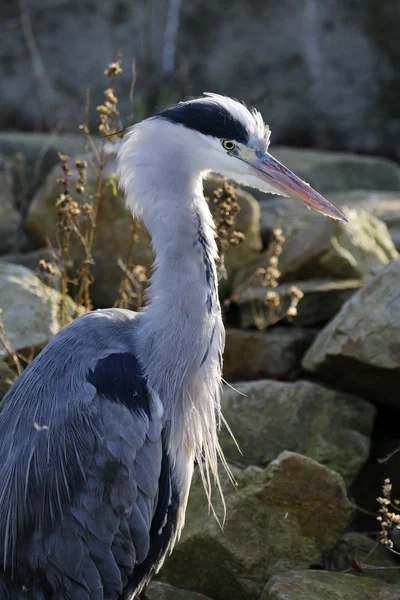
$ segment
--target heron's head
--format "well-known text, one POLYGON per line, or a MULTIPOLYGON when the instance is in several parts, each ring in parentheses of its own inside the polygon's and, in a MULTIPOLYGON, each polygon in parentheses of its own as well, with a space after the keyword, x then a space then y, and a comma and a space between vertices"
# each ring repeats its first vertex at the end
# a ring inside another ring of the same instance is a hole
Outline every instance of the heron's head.
POLYGON ((196 155, 201 165, 212 171, 220 173, 238 183, 272 193, 298 198, 308 206, 325 215, 343 221, 348 220, 324 198, 268 153, 270 138, 270 130, 257 110, 249 110, 242 104, 230 98, 215 94, 207 94, 202 98, 180 103, 161 112, 157 117, 168 121, 176 125, 176 136, 180 136, 180 131, 184 128, 190 131, 192 139, 192 147, 188 150, 196 155))
POLYGON ((172 181, 177 174, 172 165, 178 163, 181 169, 197 172, 213 171, 225 176, 238 183, 272 193, 298 198, 309 207, 323 214, 338 220, 347 221, 345 216, 318 193, 268 153, 270 130, 257 110, 250 110, 236 100, 216 94, 206 94, 202 97, 180 103, 162 111, 157 115, 132 128, 120 156, 122 165, 122 182, 126 184, 129 177, 123 175, 123 163, 124 155, 128 159, 134 153, 141 154, 140 164, 143 165, 143 151, 146 145, 154 161, 161 157, 164 181, 168 175, 172 181), (169 164, 168 173, 165 172, 165 163, 169 164))

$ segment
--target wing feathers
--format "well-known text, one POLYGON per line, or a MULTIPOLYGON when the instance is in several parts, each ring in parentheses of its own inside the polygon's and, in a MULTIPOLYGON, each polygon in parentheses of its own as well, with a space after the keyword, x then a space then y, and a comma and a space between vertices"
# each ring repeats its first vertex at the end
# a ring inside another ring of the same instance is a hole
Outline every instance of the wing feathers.
MULTIPOLYGON (((126 353, 100 359, 87 377, 94 394, 89 402, 87 383, 83 382, 75 390, 85 389, 85 401, 78 411, 71 412, 69 398, 64 399, 59 412, 47 428, 39 431, 33 428, 19 434, 18 444, 14 439, 12 452, 2 454, 10 460, 7 465, 0 463, 0 486, 9 480, 13 493, 2 498, 17 508, 0 510, 0 546, 5 552, 0 551, 0 598, 8 600, 62 600, 117 600, 125 587, 131 591, 139 588, 157 561, 153 557, 146 569, 138 570, 140 564, 144 565, 151 550, 154 518, 158 529, 165 522, 170 494, 170 472, 162 441, 162 405, 156 397, 150 395, 136 358, 132 354, 126 353), (7 553, 17 568, 14 572, 3 564, 7 553), (22 515, 16 511, 26 508, 22 515)), ((18 429, 19 415, 9 412, 7 430, 18 429)), ((0 462, 2 449, 1 437, 3 421, 0 416, 0 462)), ((68 390, 72 387, 66 381, 60 389, 68 390)), ((42 394, 47 394, 44 383, 40 388, 42 394)), ((26 387, 31 384, 27 375, 26 387)))

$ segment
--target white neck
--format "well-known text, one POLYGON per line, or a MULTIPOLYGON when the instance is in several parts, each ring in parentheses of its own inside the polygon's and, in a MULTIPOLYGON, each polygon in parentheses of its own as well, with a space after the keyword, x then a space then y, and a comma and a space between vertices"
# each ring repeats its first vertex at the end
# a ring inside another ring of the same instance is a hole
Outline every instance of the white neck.
POLYGON ((120 178, 126 192, 128 206, 140 213, 152 237, 153 247, 156 255, 155 268, 148 295, 149 304, 140 317, 137 342, 138 355, 145 369, 149 384, 160 396, 163 403, 171 452, 174 456, 185 446, 191 459, 195 456, 201 463, 201 454, 205 455, 206 469, 216 473, 217 457, 219 450, 216 431, 220 410, 221 357, 224 343, 224 334, 217 292, 217 280, 215 264, 217 253, 212 219, 203 195, 202 184, 203 173, 192 167, 185 146, 174 146, 172 140, 167 152, 154 152, 155 139, 151 122, 144 122, 132 130, 120 154, 120 178))

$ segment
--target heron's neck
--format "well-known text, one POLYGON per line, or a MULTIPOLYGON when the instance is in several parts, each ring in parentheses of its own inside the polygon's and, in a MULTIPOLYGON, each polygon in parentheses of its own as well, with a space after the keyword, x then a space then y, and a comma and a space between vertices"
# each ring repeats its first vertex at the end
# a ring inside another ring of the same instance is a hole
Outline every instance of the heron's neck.
POLYGON ((166 401, 175 400, 183 392, 188 395, 206 361, 217 359, 213 354, 222 354, 218 344, 222 329, 215 262, 217 252, 212 219, 203 192, 201 174, 192 174, 183 164, 178 173, 175 165, 173 177, 168 176, 169 168, 150 168, 146 178, 143 163, 141 179, 147 183, 140 195, 144 221, 151 234, 155 256, 155 269, 148 294, 148 305, 141 319, 141 346, 148 369, 149 380, 166 401), (163 177, 157 180, 156 172, 163 172, 163 177))

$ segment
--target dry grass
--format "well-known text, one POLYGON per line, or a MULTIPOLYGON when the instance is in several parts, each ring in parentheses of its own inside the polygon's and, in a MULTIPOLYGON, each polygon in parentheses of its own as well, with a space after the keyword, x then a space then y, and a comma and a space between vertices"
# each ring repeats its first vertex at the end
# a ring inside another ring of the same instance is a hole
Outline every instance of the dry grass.
POLYGON ((394 549, 391 537, 392 532, 400 529, 400 500, 392 500, 392 485, 390 479, 385 479, 382 489, 382 496, 377 498, 377 502, 380 504, 379 515, 377 519, 380 524, 381 529, 380 536, 380 543, 392 552, 400 556, 400 552, 394 549))
POLYGON ((220 259, 218 264, 219 278, 227 278, 225 263, 225 255, 230 246, 235 246, 241 243, 245 239, 245 235, 235 229, 235 221, 236 217, 240 211, 240 208, 234 186, 224 178, 221 186, 214 190, 211 198, 206 197, 207 202, 215 224, 217 236, 217 245, 220 259))
POLYGON ((284 319, 291 320, 297 315, 297 307, 303 296, 303 292, 295 286, 291 286, 289 290, 289 300, 282 298, 276 290, 282 274, 279 268, 279 259, 282 253, 284 243, 286 239, 280 227, 273 230, 272 240, 265 254, 265 266, 259 267, 239 286, 234 289, 231 295, 224 303, 225 308, 228 309, 231 303, 237 301, 241 293, 247 289, 252 302, 252 307, 255 324, 258 330, 264 331, 269 327, 284 319), (264 309, 260 309, 255 302, 252 290, 254 286, 261 286, 265 288, 264 305, 264 309))
MULTIPOLYGON (((61 255, 61 292, 60 321, 63 327, 70 319, 67 309, 67 297, 74 288, 73 298, 77 305, 91 311, 93 307, 90 290, 94 281, 93 270, 94 263, 93 248, 96 237, 99 211, 102 202, 105 186, 111 186, 115 196, 118 192, 114 175, 104 177, 106 162, 106 144, 114 143, 121 139, 122 125, 119 119, 118 100, 116 92, 116 79, 122 71, 121 65, 122 55, 118 55, 114 61, 108 65, 104 73, 109 78, 109 83, 104 92, 104 102, 96 107, 99 116, 98 131, 101 135, 100 145, 96 144, 88 124, 89 102, 89 94, 87 95, 86 116, 85 123, 79 127, 83 133, 90 163, 91 171, 95 174, 94 195, 86 192, 88 161, 75 159, 76 180, 74 189, 81 199, 79 203, 73 201, 67 190, 72 173, 68 166, 69 157, 60 154, 61 169, 64 175, 58 180, 62 187, 61 194, 56 203, 59 213, 59 221, 58 226, 59 240, 58 244, 61 255), (71 276, 73 263, 71 256, 71 235, 75 235, 82 247, 84 259, 71 276)), ((122 271, 119 297, 115 305, 121 307, 140 308, 143 297, 143 288, 147 280, 147 275, 143 266, 134 264, 134 248, 138 241, 139 227, 137 222, 133 222, 131 243, 128 249, 128 256, 126 262, 120 257, 119 264, 122 271)), ((133 62, 132 73, 132 82, 129 94, 131 100, 133 94, 135 73, 133 62)))

